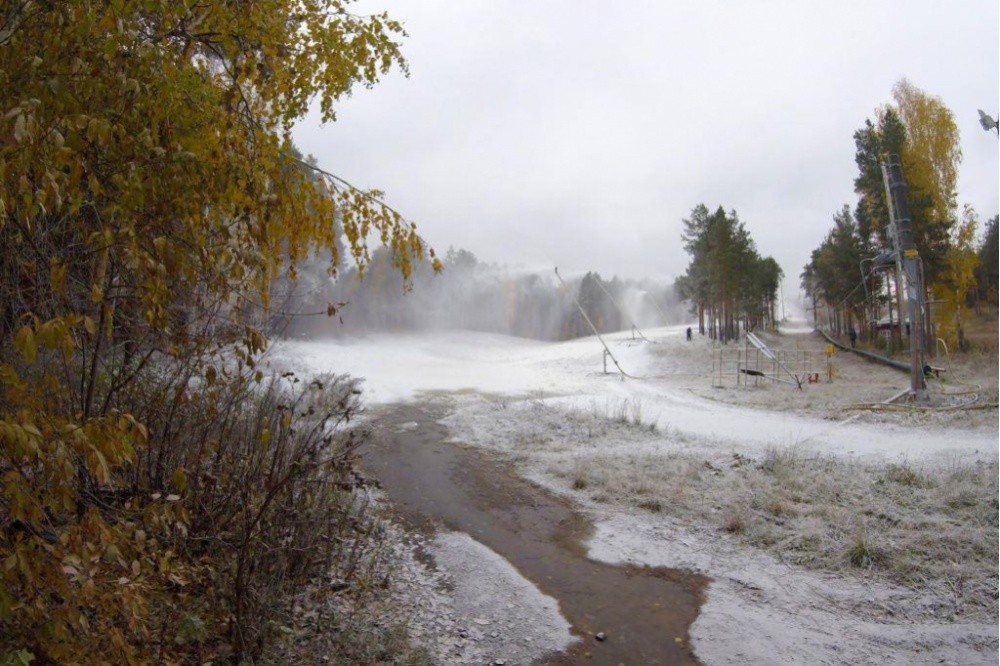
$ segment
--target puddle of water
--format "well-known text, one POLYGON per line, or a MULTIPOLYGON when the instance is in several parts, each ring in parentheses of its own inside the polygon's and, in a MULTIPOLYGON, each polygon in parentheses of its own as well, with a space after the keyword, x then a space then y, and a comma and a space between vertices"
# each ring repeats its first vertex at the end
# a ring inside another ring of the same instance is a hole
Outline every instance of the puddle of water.
POLYGON ((539 664, 698 664, 689 647, 689 628, 696 617, 708 578, 682 570, 612 565, 587 560, 584 544, 593 526, 566 501, 517 476, 510 466, 480 451, 449 442, 447 429, 435 421, 442 416, 427 406, 401 405, 390 408, 378 420, 384 434, 364 450, 364 463, 398 507, 405 521, 416 529, 431 531, 438 525, 466 533, 504 557, 541 590, 555 599, 581 641, 571 646, 569 653, 542 660, 539 664), (600 643, 593 637, 602 631, 608 639, 600 643))

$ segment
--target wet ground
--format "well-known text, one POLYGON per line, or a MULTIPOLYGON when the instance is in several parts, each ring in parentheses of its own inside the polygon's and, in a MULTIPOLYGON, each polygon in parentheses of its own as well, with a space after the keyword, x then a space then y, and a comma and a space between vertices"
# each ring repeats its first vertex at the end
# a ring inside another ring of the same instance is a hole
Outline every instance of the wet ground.
POLYGON ((708 579, 690 572, 659 568, 616 566, 588 560, 584 544, 592 528, 590 521, 562 499, 517 476, 510 465, 479 450, 448 442, 448 429, 436 421, 444 415, 430 405, 399 405, 383 409, 377 419, 378 438, 364 453, 364 466, 376 477, 410 527, 429 532, 439 526, 466 533, 505 558, 542 591, 556 599, 579 639, 566 654, 547 656, 537 664, 698 664, 689 646, 689 629, 696 616, 708 579), (597 641, 598 632, 606 638, 597 641))

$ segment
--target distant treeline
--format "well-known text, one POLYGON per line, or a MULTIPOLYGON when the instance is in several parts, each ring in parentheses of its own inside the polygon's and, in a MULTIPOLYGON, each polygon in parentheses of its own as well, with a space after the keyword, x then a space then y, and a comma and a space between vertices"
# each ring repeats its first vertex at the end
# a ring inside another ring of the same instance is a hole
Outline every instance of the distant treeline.
POLYGON ((576 298, 596 328, 602 333, 642 326, 660 326, 685 321, 686 308, 670 282, 604 280, 596 273, 564 278, 569 289, 563 287, 553 272, 511 269, 479 262, 471 251, 450 249, 443 258, 444 271, 438 275, 425 263, 417 266, 409 285, 404 285, 398 270, 393 269, 390 252, 383 249, 375 251, 363 275, 351 267, 332 278, 323 267, 329 264, 319 258, 299 271, 295 281, 285 281, 275 294, 271 333, 291 337, 319 337, 434 329, 456 329, 482 331, 548 341, 564 340, 593 334, 574 302, 576 298))

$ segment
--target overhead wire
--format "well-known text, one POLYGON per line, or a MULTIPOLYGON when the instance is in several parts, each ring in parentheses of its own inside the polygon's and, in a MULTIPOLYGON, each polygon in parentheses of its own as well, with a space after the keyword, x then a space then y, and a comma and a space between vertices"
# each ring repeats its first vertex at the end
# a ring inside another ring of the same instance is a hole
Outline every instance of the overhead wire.
POLYGON ((862 305, 867 303, 872 297, 867 296, 867 280, 875 274, 874 266, 867 274, 862 277, 862 279, 840 302, 833 306, 835 309, 839 308, 849 300, 860 287, 865 287, 866 291, 866 298, 861 303, 862 305))

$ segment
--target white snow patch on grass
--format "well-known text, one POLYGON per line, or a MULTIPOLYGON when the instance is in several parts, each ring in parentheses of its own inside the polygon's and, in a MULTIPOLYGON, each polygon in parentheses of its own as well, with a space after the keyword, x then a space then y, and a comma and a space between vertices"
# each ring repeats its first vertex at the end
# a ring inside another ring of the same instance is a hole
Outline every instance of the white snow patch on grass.
POLYGON ((487 646, 484 651, 488 661, 481 663, 493 663, 501 659, 507 663, 528 663, 545 654, 563 650, 575 639, 570 632, 571 627, 561 615, 556 600, 542 592, 505 559, 464 533, 445 532, 437 535, 431 545, 431 551, 439 568, 447 577, 453 590, 453 602, 456 615, 465 618, 465 632, 475 631, 482 635, 480 640, 487 646))

